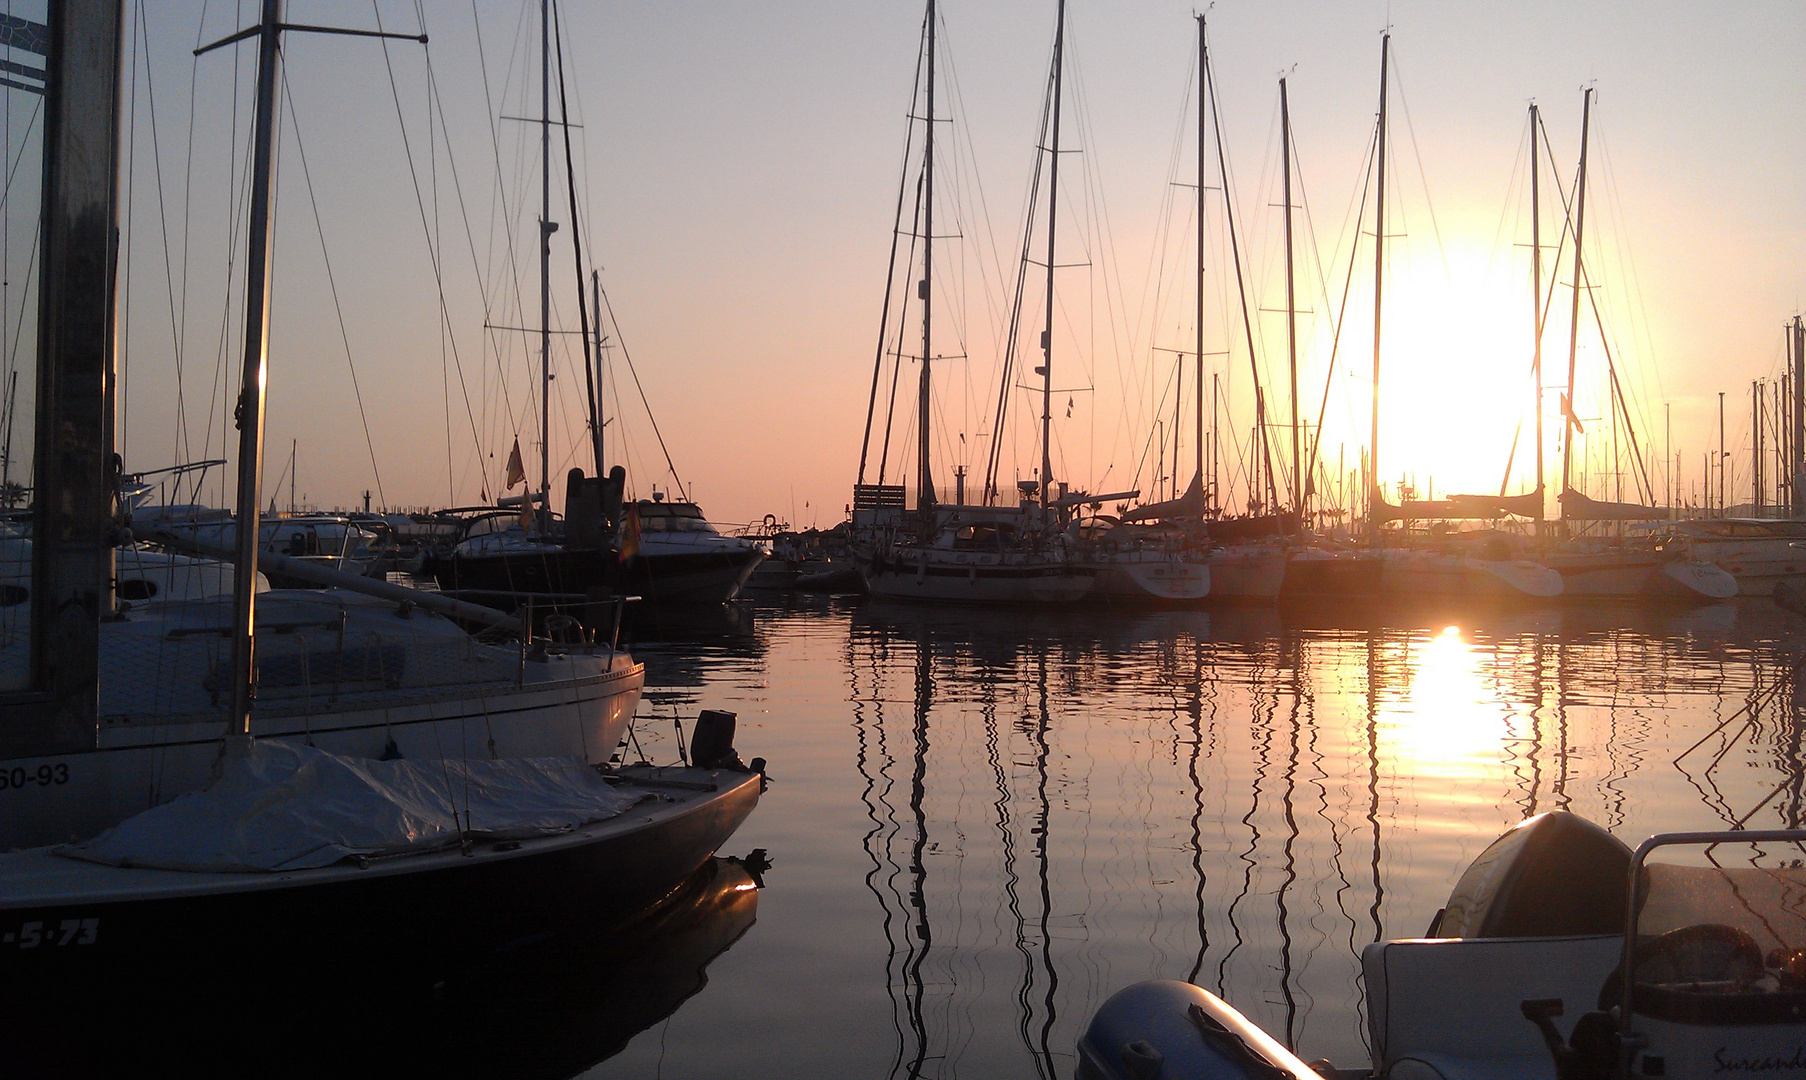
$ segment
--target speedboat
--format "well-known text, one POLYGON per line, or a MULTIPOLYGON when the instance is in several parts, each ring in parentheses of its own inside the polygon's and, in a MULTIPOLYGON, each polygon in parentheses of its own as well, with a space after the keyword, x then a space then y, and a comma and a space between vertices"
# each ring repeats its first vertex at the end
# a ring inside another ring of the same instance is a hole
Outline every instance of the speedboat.
POLYGON ((1806 872, 1799 858, 1806 830, 1674 833, 1652 836, 1633 851, 1608 832, 1568 812, 1531 817, 1495 841, 1467 869, 1423 937, 1376 942, 1362 951, 1371 1064, 1331 1073, 1326 1063, 1307 1064, 1215 995, 1183 982, 1146 982, 1124 989, 1102 1005, 1078 1043, 1081 1079, 1366 1076, 1385 1080, 1550 1077, 1566 1080, 1796 1073, 1806 1068, 1806 872))

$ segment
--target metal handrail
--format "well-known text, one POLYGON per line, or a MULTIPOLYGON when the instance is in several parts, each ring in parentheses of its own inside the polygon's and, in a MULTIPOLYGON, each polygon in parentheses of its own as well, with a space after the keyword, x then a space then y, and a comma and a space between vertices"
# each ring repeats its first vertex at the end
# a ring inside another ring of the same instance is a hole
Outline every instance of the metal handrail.
POLYGON ((1636 848, 1630 861, 1626 927, 1621 968, 1623 973, 1620 1019, 1620 1050, 1617 1075, 1628 1078, 1630 1072, 1630 1059, 1638 1045, 1632 1031, 1635 952, 1640 909, 1638 884, 1642 868, 1649 854, 1660 847, 1702 845, 1708 848, 1727 843, 1790 843, 1806 845, 1806 829, 1782 830, 1740 830, 1662 833, 1650 836, 1636 848))

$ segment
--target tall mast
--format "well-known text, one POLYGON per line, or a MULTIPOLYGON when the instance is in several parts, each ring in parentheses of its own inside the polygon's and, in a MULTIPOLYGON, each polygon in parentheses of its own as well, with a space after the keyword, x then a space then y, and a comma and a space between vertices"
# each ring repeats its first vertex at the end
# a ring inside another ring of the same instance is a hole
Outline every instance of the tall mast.
MULTIPOLYGON (((1256 356, 1246 290, 1239 254, 1239 245, 1227 172, 1226 155, 1223 147, 1205 32, 1205 16, 1199 15, 1202 66, 1206 91, 1210 92, 1212 125, 1216 144, 1219 175, 1224 195, 1232 258, 1235 268, 1256 403, 1256 431, 1261 447, 1261 454, 1251 472, 1255 472, 1260 464, 1265 464, 1269 507, 1277 505, 1277 492, 1272 478, 1271 451, 1267 436, 1264 394, 1256 356)), ((1251 484, 1249 495, 1251 501, 1258 496, 1258 485, 1251 484)))
POLYGON ((1582 283, 1584 220, 1591 90, 1587 87, 1583 96, 1583 123, 1581 149, 1578 169, 1575 228, 1573 299, 1572 303, 1567 388, 1564 406, 1566 433, 1564 440, 1562 495, 1570 491, 1573 435, 1578 426, 1575 402, 1575 372, 1582 283))
POLYGON ((276 96, 279 77, 282 0, 263 0, 260 27, 251 197, 246 268, 243 378, 237 418, 239 430, 234 612, 231 735, 249 737, 254 669, 256 580, 260 533, 259 507, 268 339, 268 284, 273 226, 271 204, 276 96))
POLYGON ((1762 404, 1763 395, 1761 380, 1752 381, 1752 503, 1756 516, 1763 516, 1765 500, 1763 469, 1762 404))
POLYGON ((605 387, 602 376, 602 363, 604 339, 601 316, 601 299, 598 270, 592 268, 592 309, 597 314, 594 329, 594 365, 592 413, 594 428, 594 446, 596 475, 601 476, 604 472, 604 434, 605 428, 604 401, 605 387))
POLYGON ((1806 493, 1802 493, 1802 484, 1806 479, 1806 322, 1797 314, 1792 323, 1792 394, 1790 414, 1792 436, 1789 445, 1788 475, 1792 516, 1799 517, 1806 509, 1806 493))
POLYGON ((1057 217, 1057 192, 1060 146, 1065 0, 1060 0, 1057 11, 1057 23, 1053 57, 1053 97, 1047 240, 1045 317, 1042 341, 1044 360, 1040 373, 1043 377, 1042 454, 1040 485, 1040 505, 1043 510, 1047 508, 1051 484, 1051 348, 1054 317, 1055 241, 1057 217))
POLYGON ((1286 266, 1287 318, 1287 337, 1290 383, 1291 435, 1293 470, 1292 509, 1303 520, 1304 479, 1301 466, 1298 390, 1292 204, 1291 130, 1289 120, 1289 104, 1286 78, 1280 78, 1282 116, 1282 155, 1286 266))
POLYGON ((1381 522, 1379 511, 1383 498, 1380 485, 1379 459, 1381 342, 1385 225, 1386 135, 1390 36, 1388 32, 1382 39, 1382 64, 1376 149, 1377 165, 1375 236, 1374 340, 1373 349, 1369 476, 1369 526, 1371 535, 1377 540, 1381 522))
POLYGON ((550 236, 557 226, 550 221, 550 29, 549 0, 541 0, 542 30, 542 208, 540 234, 541 410, 541 470, 540 501, 541 513, 549 512, 549 475, 550 301, 549 292, 550 236))
MULTIPOLYGON (((1204 19, 1200 15, 1198 22, 1200 64, 1197 117, 1196 238, 1195 310, 1194 315, 1195 330, 1196 453, 1196 471, 1201 478, 1204 470, 1204 400, 1203 387, 1204 363, 1204 306, 1206 175, 1207 164, 1206 147, 1207 138, 1205 109, 1206 73, 1204 68, 1206 48, 1204 19)), ((1212 427, 1214 432, 1215 419, 1213 406, 1212 427)), ((1213 375, 1213 398, 1216 391, 1213 375)), ((1214 498, 1214 476, 1211 490, 1214 498)))
POLYGON ((1530 109, 1532 236, 1533 361, 1536 486, 1535 520, 1539 523, 1539 533, 1545 517, 1544 442, 1542 363, 1543 310, 1541 299, 1540 188, 1538 142, 1540 123, 1538 106, 1532 102, 1530 109))
POLYGON ((931 514, 935 499, 931 471, 931 313, 934 182, 936 0, 928 0, 926 40, 927 56, 926 112, 923 168, 923 274, 918 290, 922 311, 922 350, 918 405, 918 508, 923 514, 923 528, 925 532, 932 528, 931 514))

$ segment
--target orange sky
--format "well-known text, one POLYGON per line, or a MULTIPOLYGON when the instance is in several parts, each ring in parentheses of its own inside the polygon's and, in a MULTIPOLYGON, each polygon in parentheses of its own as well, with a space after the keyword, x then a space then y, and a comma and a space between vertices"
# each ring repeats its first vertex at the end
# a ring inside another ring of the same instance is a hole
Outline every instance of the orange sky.
MULTIPOLYGON (((1625 382, 1658 447, 1665 402, 1693 486, 1725 391, 1728 449, 1748 447, 1749 382, 1779 371, 1781 322, 1799 310, 1806 253, 1806 162, 1793 113, 1806 97, 1806 13, 1796 5, 1275 3, 1229 0, 1211 9, 1211 39, 1253 303, 1280 309, 1276 78, 1287 71, 1300 164, 1328 291, 1339 301, 1350 221, 1376 105, 1379 33, 1390 12, 1395 53, 1394 120, 1382 474, 1445 490, 1498 488, 1513 428, 1528 411, 1528 276, 1519 157, 1528 102, 1540 101, 1561 176, 1574 175, 1582 84, 1597 87, 1587 248, 1625 382)), ((916 4, 848 5, 819 2, 766 10, 731 4, 571 7, 566 40, 586 256, 595 262, 677 471, 715 520, 839 521, 857 467, 922 10, 916 4)), ((315 505, 350 505, 368 488, 392 505, 467 503, 495 490, 515 431, 536 476, 534 360, 518 327, 537 324, 537 128, 489 116, 531 117, 532 6, 480 4, 482 56, 469 12, 427 8, 437 95, 429 138, 426 63, 417 45, 382 47, 346 38, 295 38, 287 48, 291 113, 282 161, 266 478, 272 486, 298 440, 298 492, 315 505), (354 401, 347 342, 365 407, 354 401)), ((1187 3, 1105 6, 1072 0, 1066 142, 1087 152, 1068 159, 1072 221, 1060 241, 1089 267, 1062 270, 1057 386, 1086 389, 1059 402, 1056 477, 1093 490, 1132 486, 1172 358, 1157 349, 1190 346, 1188 209, 1162 216, 1191 170, 1188 93, 1195 31, 1187 3)), ((232 60, 188 57, 195 41, 231 31, 217 10, 200 29, 198 4, 153 5, 134 103, 125 448, 131 470, 220 454, 219 358, 237 359, 223 265, 231 250, 232 60), (181 341, 188 441, 176 437, 175 342, 181 341), (193 175, 185 176, 191 76, 195 87, 193 175)), ((975 179, 938 214, 962 230, 945 244, 944 351, 936 424, 946 435, 938 468, 987 437, 1001 309, 995 299, 1019 232, 1054 16, 1051 3, 944 3, 943 108, 957 102, 955 170, 975 179)), ((1357 271, 1338 375, 1329 385, 1327 458, 1364 446, 1371 343, 1371 270, 1357 271)), ((662 454, 617 349, 607 440, 641 494, 670 485, 662 454)), ((554 395, 553 472, 577 462, 582 371, 562 355, 554 395)), ((1327 306, 1313 284, 1303 353, 1307 412, 1323 399, 1327 306)), ((563 183, 554 186, 556 322, 576 328, 563 183)), ((370 25, 369 7, 292 0, 292 21, 370 25)), ((1283 317, 1268 309, 1256 329, 1266 378, 1283 371, 1283 317)), ((1033 467, 1028 431, 1010 430, 1010 470, 1033 467)), ((1577 398, 1582 417, 1601 416, 1596 369, 1577 398)), ((1546 339, 1552 369, 1566 365, 1566 322, 1546 339)), ((248 54, 238 75, 239 156, 249 81, 248 54)), ((1225 374, 1245 411, 1247 357, 1225 374)), ((412 28, 412 6, 384 4, 384 23, 412 28)), ((1240 328, 1206 321, 1213 343, 1240 328)))

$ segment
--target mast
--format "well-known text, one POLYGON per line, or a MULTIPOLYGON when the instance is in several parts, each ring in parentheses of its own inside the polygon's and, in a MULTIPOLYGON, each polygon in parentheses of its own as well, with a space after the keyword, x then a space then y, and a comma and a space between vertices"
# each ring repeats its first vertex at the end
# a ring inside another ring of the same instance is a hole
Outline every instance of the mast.
MULTIPOLYGON (((1264 394, 1257 362, 1246 290, 1239 254, 1239 244, 1230 192, 1225 153, 1222 142, 1216 96, 1211 76, 1204 15, 1198 15, 1200 30, 1200 48, 1206 89, 1210 92, 1212 128, 1216 140, 1218 170, 1226 206, 1226 214, 1233 261, 1235 268, 1256 403, 1256 431, 1262 452, 1257 464, 1265 464, 1269 507, 1277 507, 1277 492, 1272 476, 1271 449, 1267 437, 1264 394)), ((1251 484, 1249 498, 1251 502, 1257 497, 1259 487, 1251 484)))
POLYGON ((1286 267, 1287 321, 1287 339, 1290 383, 1291 435, 1293 470, 1292 509, 1303 520, 1304 479, 1301 467, 1298 389, 1292 204, 1291 185, 1292 174, 1291 153, 1291 136, 1287 82, 1283 76, 1280 80, 1282 116, 1282 156, 1286 267))
POLYGON ((1762 403, 1763 397, 1761 380, 1752 381, 1752 504, 1756 516, 1763 516, 1764 504, 1762 425, 1762 403))
POLYGON ((1389 32, 1382 38, 1382 64, 1377 135, 1377 175, 1376 194, 1374 318, 1369 476, 1369 526, 1371 537, 1377 540, 1381 522, 1379 508, 1383 501, 1380 483, 1379 459, 1381 340, 1385 226, 1384 199, 1386 166, 1387 78, 1389 66, 1389 32))
MULTIPOLYGON (((541 423, 541 461, 540 514, 549 513, 550 474, 549 468, 550 312, 550 237, 557 227, 550 219, 550 27, 549 0, 541 0, 542 32, 542 119, 542 213, 540 221, 541 423)), ((548 519, 541 518, 542 532, 548 519)))
POLYGON ((259 55, 245 297, 243 382, 238 407, 239 442, 234 600, 232 707, 229 734, 248 739, 254 675, 256 578, 260 536, 259 505, 267 363, 270 249, 273 226, 271 207, 276 96, 279 77, 282 0, 264 0, 258 33, 259 55))
POLYGON ((1582 283, 1582 249, 1587 171, 1586 167, 1592 88, 1584 90, 1582 142, 1578 170, 1575 228, 1573 300, 1572 304, 1567 386, 1564 408, 1566 427, 1564 441, 1562 495, 1571 489, 1572 442, 1578 423, 1574 400, 1578 329, 1582 283))
POLYGON ((1040 507, 1046 511, 1051 485, 1051 350, 1054 315, 1055 254, 1058 172, 1060 148, 1065 0, 1059 0, 1053 59, 1053 86, 1052 131, 1050 148, 1045 317, 1042 341, 1044 360, 1039 373, 1043 376, 1042 455, 1040 486, 1040 507))
POLYGON ((123 2, 49 4, 46 24, 26 23, 13 48, 42 56, 46 62, 42 146, 41 263, 35 393, 33 535, 30 624, 31 696, 9 698, 0 728, 0 757, 12 758, 96 749, 99 620, 111 608, 115 550, 112 534, 117 486, 114 445, 116 246, 121 65, 124 36, 123 2))
POLYGON ((1789 477, 1792 515, 1797 517, 1806 511, 1806 498, 1802 498, 1802 487, 1806 482, 1806 322, 1797 314, 1792 322, 1792 398, 1790 412, 1792 437, 1789 446, 1789 477))
POLYGON ((931 470, 931 380, 932 251, 933 243, 935 85, 936 0, 927 0, 927 58, 926 111, 923 169, 923 275, 917 291, 922 310, 922 351, 918 403, 918 509, 922 514, 924 539, 932 529, 932 511, 935 501, 931 470))
MULTIPOLYGON (((1197 117, 1196 240, 1195 309, 1196 420, 1195 447, 1197 476, 1202 477, 1204 470, 1204 415, 1203 392, 1204 358, 1204 305, 1206 177, 1207 168, 1205 99, 1207 72, 1204 67, 1207 46, 1203 17, 1198 17, 1200 63, 1197 117)), ((1214 411, 1215 378, 1213 374, 1212 381, 1213 405, 1211 426, 1214 433, 1216 420, 1214 411)), ((1215 496, 1214 474, 1212 480, 1212 500, 1215 496)))
POLYGON ((1530 109, 1532 236, 1533 361, 1536 491, 1535 518, 1540 535, 1545 515, 1544 442, 1542 363, 1543 312, 1541 296, 1540 191, 1538 140, 1540 121, 1538 106, 1532 102, 1530 109))
POLYGON ((601 299, 598 270, 592 268, 592 309, 597 313, 594 328, 594 370, 593 377, 592 422, 594 429, 594 447, 596 476, 604 475, 604 432, 605 428, 604 405, 605 386, 602 376, 602 363, 604 340, 601 316, 601 299))

